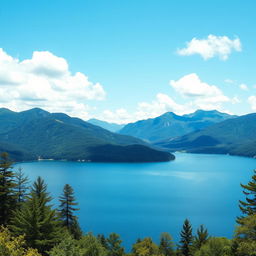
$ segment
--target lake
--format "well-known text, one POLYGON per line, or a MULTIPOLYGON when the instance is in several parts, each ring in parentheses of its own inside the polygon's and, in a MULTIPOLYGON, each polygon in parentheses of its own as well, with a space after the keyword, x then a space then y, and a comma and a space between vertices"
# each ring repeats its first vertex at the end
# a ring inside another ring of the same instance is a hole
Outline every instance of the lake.
POLYGON ((200 224, 204 224, 208 229, 209 233, 214 236, 221 236, 232 237, 235 224, 235 217, 241 214, 238 205, 238 199, 245 199, 239 183, 247 183, 250 179, 256 166, 256 159, 223 155, 190 154, 176 153, 176 161, 160 163, 89 163, 50 161, 28 162, 16 164, 15 169, 22 167, 23 171, 28 175, 31 181, 35 180, 39 175, 44 178, 52 195, 55 199, 53 204, 58 205, 57 199, 62 192, 63 186, 67 183, 73 187, 80 210, 78 214, 80 224, 84 232, 91 231, 95 234, 102 233, 106 235, 112 232, 120 234, 126 248, 130 248, 131 244, 139 237, 151 236, 157 243, 161 232, 169 232, 177 243, 184 219, 188 218, 192 223, 194 232, 200 224))

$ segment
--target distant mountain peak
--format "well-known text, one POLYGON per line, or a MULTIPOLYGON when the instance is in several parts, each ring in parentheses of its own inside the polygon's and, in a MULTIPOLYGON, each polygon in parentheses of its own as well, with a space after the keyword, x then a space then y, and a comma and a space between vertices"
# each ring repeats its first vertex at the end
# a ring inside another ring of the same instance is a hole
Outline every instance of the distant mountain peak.
POLYGON ((204 111, 206 110, 198 110, 193 113, 180 116, 172 112, 167 112, 155 118, 151 118, 146 120, 141 120, 134 123, 130 123, 120 130, 121 135, 122 134, 134 136, 147 141, 154 142, 172 138, 179 136, 185 135, 187 133, 193 132, 197 130, 200 130, 206 127, 229 118, 234 117, 229 115, 225 113, 222 113, 216 110, 204 111))

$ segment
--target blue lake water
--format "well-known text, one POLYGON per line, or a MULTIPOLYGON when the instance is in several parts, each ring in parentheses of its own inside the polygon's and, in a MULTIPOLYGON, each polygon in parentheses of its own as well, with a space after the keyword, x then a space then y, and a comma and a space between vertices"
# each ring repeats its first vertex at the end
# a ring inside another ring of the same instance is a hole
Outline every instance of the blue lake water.
POLYGON ((39 175, 44 178, 53 197, 55 205, 59 205, 57 199, 62 192, 64 184, 69 183, 74 189, 76 198, 79 203, 80 210, 78 214, 80 224, 84 232, 91 231, 95 234, 102 233, 106 235, 112 232, 120 234, 126 248, 130 248, 131 244, 135 242, 138 237, 142 238, 148 236, 153 238, 157 243, 161 232, 168 232, 173 236, 175 241, 179 241, 179 235, 184 219, 188 218, 192 223, 194 232, 200 224, 204 224, 208 229, 209 233, 214 236, 221 236, 232 237, 235 224, 235 219, 240 213, 238 206, 238 199, 244 199, 240 183, 247 183, 253 174, 252 170, 256 168, 256 159, 222 155, 186 154, 178 153, 175 161, 162 163, 141 163, 137 164, 121 163, 87 163, 48 161, 18 163, 15 168, 22 167, 23 171, 28 175, 31 181, 35 180, 39 175))

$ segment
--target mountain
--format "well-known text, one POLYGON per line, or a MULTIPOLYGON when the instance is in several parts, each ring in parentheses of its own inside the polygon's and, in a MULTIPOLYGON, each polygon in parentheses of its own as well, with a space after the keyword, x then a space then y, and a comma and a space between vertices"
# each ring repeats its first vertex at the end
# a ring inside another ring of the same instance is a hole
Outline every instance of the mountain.
POLYGON ((134 162, 143 162, 166 161, 174 159, 174 156, 167 152, 160 151, 149 147, 149 145, 139 139, 133 137, 116 134, 108 131, 100 127, 93 125, 78 118, 74 118, 62 113, 50 113, 39 108, 35 108, 30 110, 21 112, 14 112, 7 109, 0 109, 0 151, 5 151, 9 152, 12 158, 17 161, 26 160, 35 160, 39 158, 48 159, 55 159, 78 160, 89 161, 134 162), (137 152, 135 156, 134 152, 137 152))
POLYGON ((119 132, 120 134, 131 135, 144 140, 151 142, 155 142, 184 135, 191 132, 199 130, 232 117, 235 117, 224 113, 222 113, 215 110, 209 111, 199 110, 193 113, 181 116, 175 114, 171 112, 168 112, 158 117, 145 120, 137 121, 138 122, 128 124, 123 128, 119 132))
POLYGON ((195 153, 213 153, 228 154, 245 156, 252 157, 256 157, 256 113, 246 115, 230 119, 224 121, 210 126, 200 131, 195 132, 182 136, 178 138, 171 139, 156 143, 159 146, 165 147, 172 151, 183 151, 195 153))
POLYGON ((112 132, 117 132, 122 129, 125 125, 118 124, 114 123, 110 123, 96 119, 90 119, 88 120, 86 121, 90 123, 91 123, 91 124, 99 126, 103 128, 112 132))

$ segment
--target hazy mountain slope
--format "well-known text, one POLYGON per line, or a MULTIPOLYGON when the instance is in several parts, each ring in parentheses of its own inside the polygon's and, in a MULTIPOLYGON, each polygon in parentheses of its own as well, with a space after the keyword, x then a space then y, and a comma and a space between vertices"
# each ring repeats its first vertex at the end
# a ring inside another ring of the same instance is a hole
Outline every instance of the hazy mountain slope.
POLYGON ((229 119, 206 128, 200 131, 191 133, 181 137, 164 141, 157 143, 157 145, 170 149, 171 151, 184 150, 188 152, 205 153, 227 153, 237 155, 241 155, 248 156, 252 157, 256 155, 256 114, 254 113, 230 119, 229 119))
POLYGON ((134 123, 128 124, 122 129, 118 132, 121 134, 131 135, 151 142, 154 142, 175 137, 184 135, 193 131, 200 130, 213 124, 224 120, 233 116, 215 111, 207 111, 199 110, 191 114, 180 116, 175 114, 171 112, 166 113, 158 117, 150 119, 138 121, 134 123))
POLYGON ((92 123, 91 124, 99 126, 103 128, 112 132, 117 132, 122 129, 125 125, 118 124, 114 123, 111 123, 103 121, 96 119, 90 119, 86 122, 92 123))
POLYGON ((149 151, 145 142, 133 137, 112 133, 100 127, 95 126, 77 118, 72 118, 65 114, 59 113, 52 114, 40 109, 33 109, 19 113, 3 110, 0 111, 0 133, 2 144, 2 151, 8 147, 3 145, 12 145, 13 151, 17 146, 17 149, 24 151, 24 160, 36 159, 37 157, 59 159, 79 160, 79 159, 91 161, 102 161, 103 153, 105 149, 103 146, 110 145, 116 145, 115 150, 109 150, 108 154, 108 158, 104 157, 105 161, 133 161, 152 161, 154 153, 158 156, 154 159, 161 161, 165 161, 170 160, 173 156, 168 153, 153 149, 150 151, 151 155, 145 153, 149 151), (138 144, 145 145, 140 147, 141 153, 135 158, 131 148, 123 146, 138 144))

